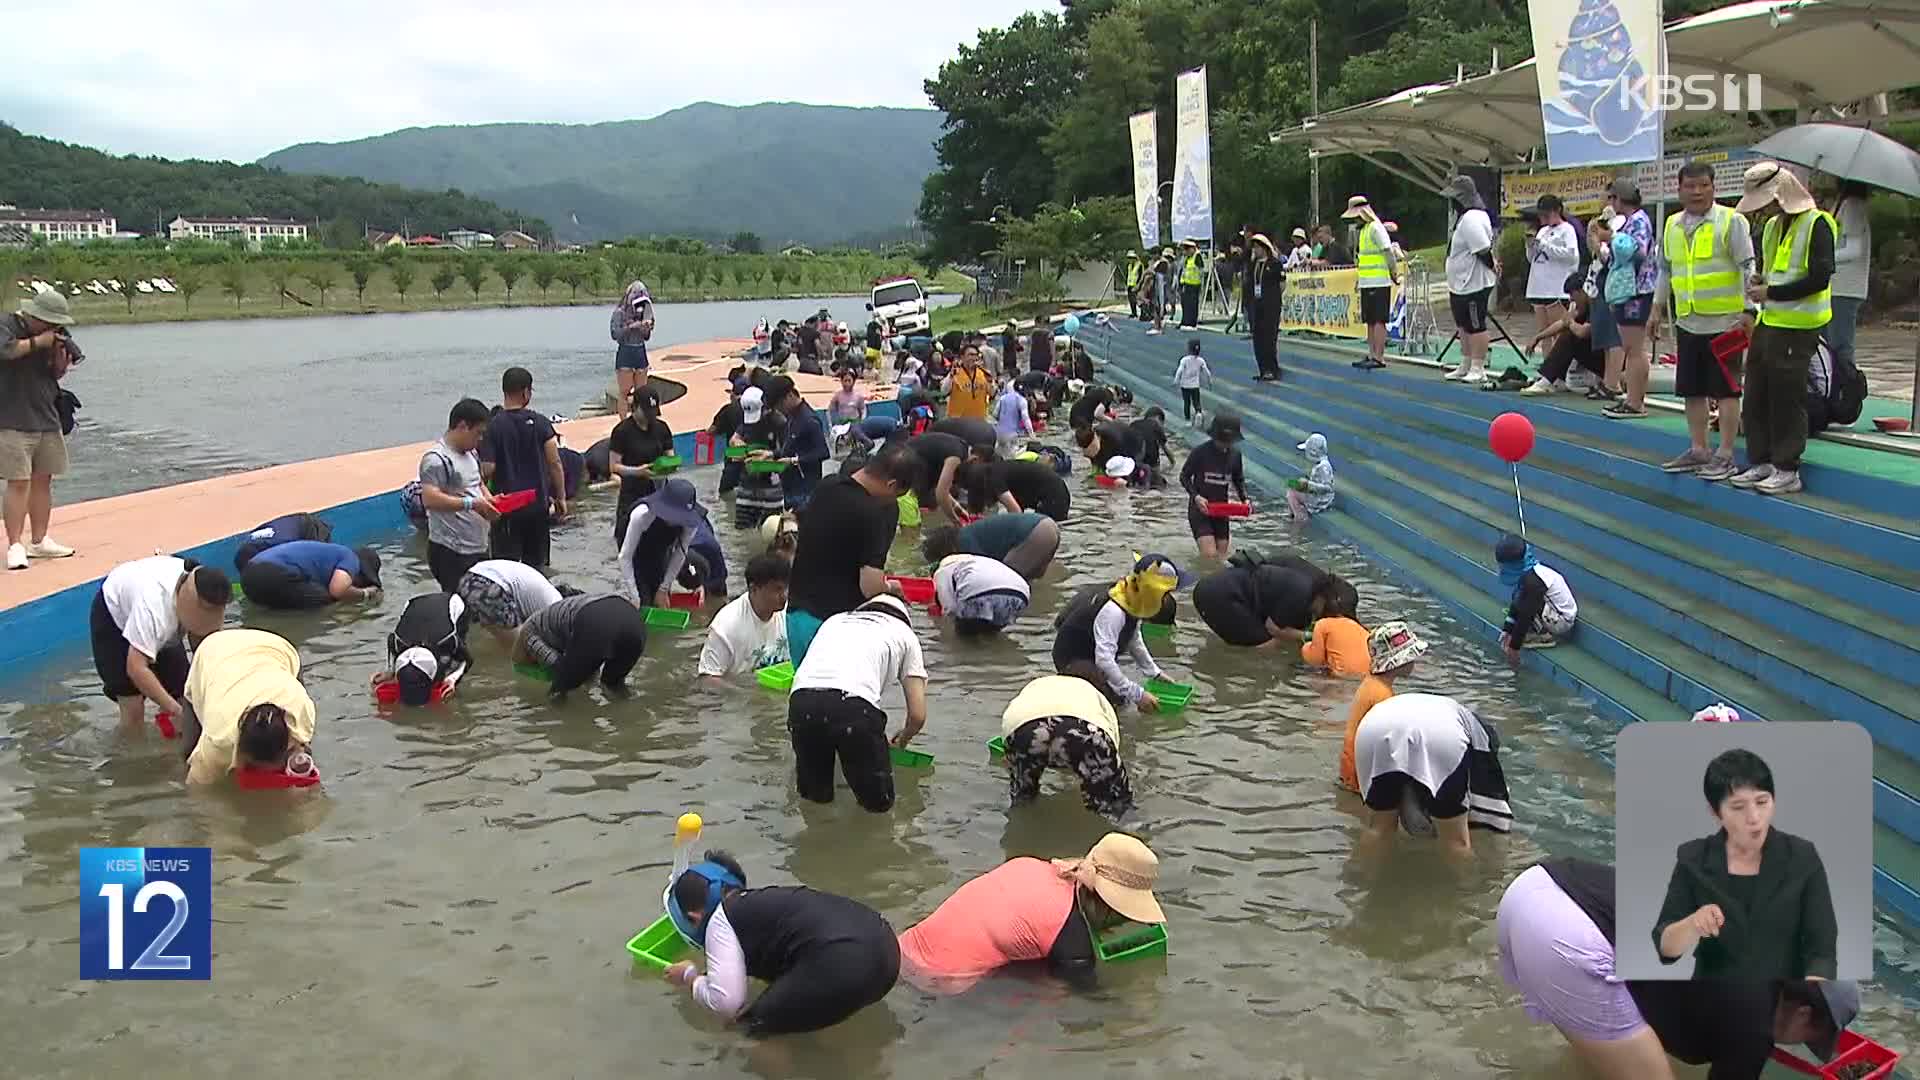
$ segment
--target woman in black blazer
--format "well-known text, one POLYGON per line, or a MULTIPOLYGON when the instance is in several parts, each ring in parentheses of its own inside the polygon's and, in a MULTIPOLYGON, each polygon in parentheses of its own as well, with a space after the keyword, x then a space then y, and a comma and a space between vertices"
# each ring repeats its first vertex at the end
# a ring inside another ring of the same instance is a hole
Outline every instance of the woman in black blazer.
POLYGON ((1837 928, 1824 867, 1813 843, 1771 827, 1775 808, 1773 778, 1765 761, 1748 750, 1733 749, 1716 756, 1706 769, 1703 787, 1708 806, 1722 827, 1714 835, 1680 844, 1664 902, 1652 933, 1662 963, 1674 963, 1694 949, 1694 980, 1735 977, 1758 980, 1836 977, 1837 928))

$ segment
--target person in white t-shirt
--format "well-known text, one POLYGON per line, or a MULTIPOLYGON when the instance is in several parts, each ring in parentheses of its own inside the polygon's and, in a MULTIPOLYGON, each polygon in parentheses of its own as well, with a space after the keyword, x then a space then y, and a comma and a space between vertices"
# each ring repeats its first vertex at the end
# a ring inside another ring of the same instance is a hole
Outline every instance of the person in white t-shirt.
POLYGON ((833 769, 836 757, 860 807, 872 813, 887 813, 895 802, 890 746, 905 747, 922 729, 926 716, 926 668, 907 604, 895 595, 875 595, 851 611, 834 615, 821 624, 796 672, 789 702, 788 728, 795 755, 797 788, 803 799, 827 804, 834 799, 833 769), (890 683, 899 683, 904 693, 907 714, 903 729, 889 741, 886 733, 887 716, 877 702, 890 683))
POLYGON ((954 618, 956 631, 965 636, 981 636, 995 633, 1010 625, 1030 604, 1030 585, 1021 574, 1000 560, 981 555, 953 554, 941 560, 934 574, 936 599, 946 614, 954 618))
POLYGON ((722 608, 712 620, 698 666, 698 675, 715 681, 785 662, 789 659, 785 612, 791 567, 788 559, 770 550, 752 558, 744 570, 747 591, 722 608))
POLYGON ((562 598, 562 592, 539 570, 516 560, 492 559, 477 563, 460 577, 455 590, 472 622, 484 627, 505 646, 510 647, 518 627, 541 610, 562 598))
POLYGON ((1567 315, 1568 299, 1565 281, 1579 269, 1581 239, 1575 227, 1565 219, 1563 200, 1552 193, 1540 196, 1534 211, 1539 226, 1526 242, 1529 271, 1526 294, 1536 318, 1536 332, 1543 331, 1567 315))
POLYGON ((136 728, 144 722, 146 702, 152 701, 159 711, 181 718, 190 665, 182 631, 199 640, 220 629, 232 591, 231 582, 221 570, 174 556, 154 556, 122 564, 107 573, 90 611, 90 633, 93 659, 106 696, 118 703, 122 724, 136 728))
POLYGON ((1457 328, 1462 351, 1461 365, 1444 376, 1450 380, 1481 381, 1485 375, 1489 343, 1489 307, 1501 267, 1494 250, 1495 236, 1490 218, 1472 179, 1464 175, 1453 176, 1448 193, 1459 213, 1451 238, 1445 265, 1452 314, 1457 328))

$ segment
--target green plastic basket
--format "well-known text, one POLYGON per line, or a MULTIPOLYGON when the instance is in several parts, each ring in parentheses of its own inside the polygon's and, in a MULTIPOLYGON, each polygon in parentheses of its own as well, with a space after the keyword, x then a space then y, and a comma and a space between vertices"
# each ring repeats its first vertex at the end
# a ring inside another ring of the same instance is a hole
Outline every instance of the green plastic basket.
POLYGON ((771 474, 783 472, 789 467, 787 462, 775 460, 758 460, 746 462, 746 472, 757 474, 771 474))
POLYGON ((934 755, 927 753, 906 748, 896 747, 890 747, 890 756, 892 764, 897 767, 917 769, 930 768, 934 762, 934 755))
POLYGON ((656 971, 663 971, 672 964, 687 958, 693 950, 679 933, 669 916, 664 915, 627 941, 626 949, 636 964, 643 965, 656 971))
POLYGON ((998 758, 1003 758, 1005 754, 1005 740, 1003 736, 995 736, 987 741, 987 747, 991 756, 998 758))
POLYGON ((759 668, 755 673, 757 680, 762 687, 779 692, 790 692, 795 676, 795 670, 791 662, 785 662, 780 664, 759 668))
POLYGON ((646 607, 643 611, 647 627, 651 629, 664 630, 680 630, 688 628, 691 622, 691 612, 681 609, 646 607))
POLYGON ((231 584, 231 598, 234 600, 242 600, 245 596, 243 588, 239 581, 233 581, 231 584))
POLYGON ((551 682, 552 676, 550 671, 542 665, 525 662, 516 662, 513 666, 515 673, 543 682, 551 682))
POLYGON ((655 475, 668 475, 678 470, 684 462, 677 454, 667 454, 654 459, 649 465, 650 471, 655 475))
POLYGON ((1119 962, 1166 955, 1168 948, 1168 936, 1164 925, 1128 923, 1095 940, 1096 953, 1102 962, 1119 962))
POLYGON ((1158 679, 1148 679, 1144 685, 1147 691, 1153 694, 1160 704, 1160 711, 1164 713, 1179 712, 1186 708, 1195 689, 1190 685, 1174 683, 1158 679))
POLYGON ((750 454, 757 451, 770 450, 769 446, 756 444, 736 446, 729 445, 725 449, 725 457, 729 460, 743 460, 750 454))
POLYGON ((1174 626, 1170 624, 1143 622, 1137 627, 1142 637, 1161 639, 1170 639, 1174 631, 1174 626))

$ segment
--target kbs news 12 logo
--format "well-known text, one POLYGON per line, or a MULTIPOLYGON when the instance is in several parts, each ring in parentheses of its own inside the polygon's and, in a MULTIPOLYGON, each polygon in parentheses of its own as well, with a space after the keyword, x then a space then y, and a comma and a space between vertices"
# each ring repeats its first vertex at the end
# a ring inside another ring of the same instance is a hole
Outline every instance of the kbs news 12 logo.
POLYGON ((202 847, 160 848, 81 848, 80 899, 80 978, 102 980, 205 980, 211 977, 211 848, 202 847))

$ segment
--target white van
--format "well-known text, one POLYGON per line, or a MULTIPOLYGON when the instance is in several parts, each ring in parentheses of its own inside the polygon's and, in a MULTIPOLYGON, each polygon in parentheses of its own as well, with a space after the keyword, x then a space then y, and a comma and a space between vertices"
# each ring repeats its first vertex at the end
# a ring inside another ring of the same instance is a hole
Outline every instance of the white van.
POLYGON ((908 276, 877 279, 873 282, 868 309, 880 321, 888 336, 926 334, 930 328, 930 318, 925 294, 916 278, 908 276))

